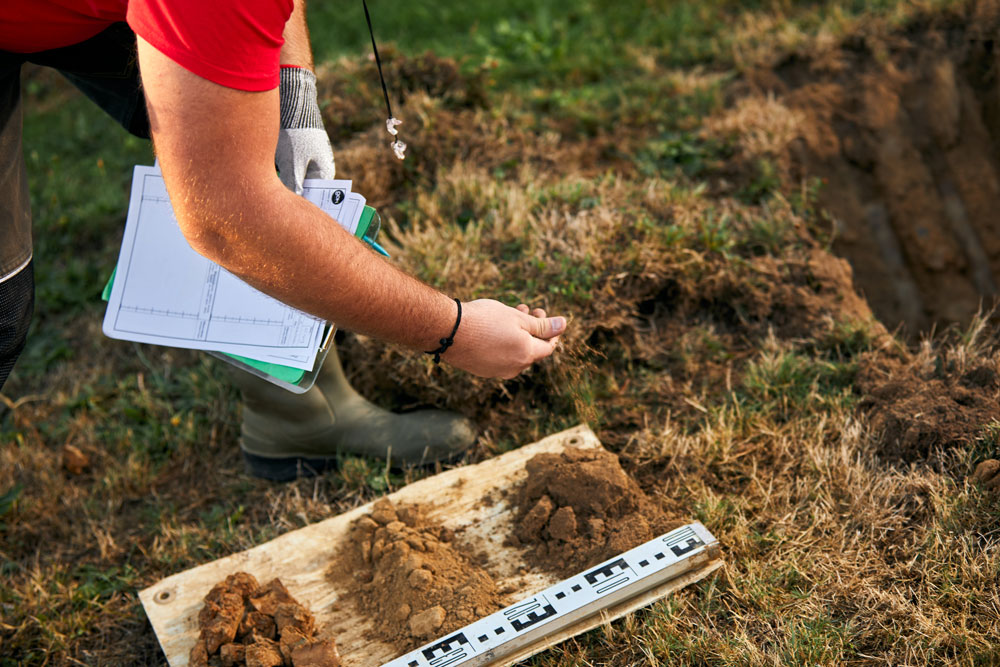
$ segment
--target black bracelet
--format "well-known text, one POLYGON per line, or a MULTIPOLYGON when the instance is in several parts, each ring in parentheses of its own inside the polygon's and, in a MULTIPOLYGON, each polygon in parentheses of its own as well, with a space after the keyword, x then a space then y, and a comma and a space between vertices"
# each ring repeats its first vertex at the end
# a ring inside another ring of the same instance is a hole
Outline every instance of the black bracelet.
POLYGON ((449 337, 439 339, 440 347, 432 351, 426 352, 424 354, 434 355, 433 363, 438 364, 440 361, 441 355, 446 352, 449 347, 454 344, 454 338, 461 322, 462 314, 462 308, 461 301, 456 298, 454 300, 458 308, 457 317, 454 327, 449 337))

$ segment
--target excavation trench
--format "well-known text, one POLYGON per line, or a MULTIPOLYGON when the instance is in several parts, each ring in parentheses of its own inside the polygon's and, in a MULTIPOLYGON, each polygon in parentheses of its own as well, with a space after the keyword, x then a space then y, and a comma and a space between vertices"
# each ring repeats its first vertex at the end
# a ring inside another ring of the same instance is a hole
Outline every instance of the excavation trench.
POLYGON ((788 57, 776 67, 749 76, 755 92, 773 95, 796 114, 798 130, 787 155, 791 177, 797 181, 820 178, 819 203, 831 216, 835 226, 834 250, 852 264, 858 288, 863 291, 876 315, 890 328, 902 323, 910 336, 947 323, 966 323, 982 306, 989 308, 997 297, 1000 274, 1000 86, 998 79, 1000 11, 994 3, 980 2, 955 13, 916 20, 901 34, 850 37, 835 48, 813 55, 788 57))

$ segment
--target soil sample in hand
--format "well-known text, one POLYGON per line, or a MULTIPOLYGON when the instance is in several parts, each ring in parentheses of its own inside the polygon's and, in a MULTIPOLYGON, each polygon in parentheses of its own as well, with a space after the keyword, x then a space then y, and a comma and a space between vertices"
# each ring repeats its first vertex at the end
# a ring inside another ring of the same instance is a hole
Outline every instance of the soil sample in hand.
POLYGON ((505 603, 492 578, 455 545, 451 531, 428 521, 419 506, 395 506, 385 498, 375 504, 371 513, 359 519, 352 528, 349 544, 336 558, 329 576, 346 587, 360 614, 376 620, 372 637, 387 642, 403 653, 501 609, 505 603))
POLYGON ((601 448, 568 448, 562 453, 541 453, 527 461, 528 478, 513 492, 513 504, 517 511, 509 543, 515 546, 529 545, 528 560, 533 565, 562 577, 569 576, 641 544, 684 523, 666 515, 660 506, 648 497, 637 484, 622 468, 616 455, 601 448))
POLYGON ((313 615, 292 597, 278 578, 263 586, 249 573, 240 572, 229 576, 209 592, 198 618, 200 635, 190 654, 189 666, 196 667, 245 665, 249 667, 339 667, 340 659, 334 641, 317 639, 313 615))

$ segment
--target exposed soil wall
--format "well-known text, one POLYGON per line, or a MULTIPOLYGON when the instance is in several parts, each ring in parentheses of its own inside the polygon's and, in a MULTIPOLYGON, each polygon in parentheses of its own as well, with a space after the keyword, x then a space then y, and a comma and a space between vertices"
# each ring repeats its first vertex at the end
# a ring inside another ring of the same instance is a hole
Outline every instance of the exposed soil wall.
POLYGON ((967 322, 982 304, 989 306, 997 296, 1000 283, 1000 91, 997 73, 1000 57, 996 41, 1000 24, 1000 3, 993 0, 969 3, 918 21, 897 34, 857 34, 834 48, 788 57, 775 68, 748 77, 756 92, 776 95, 801 118, 791 153, 794 179, 821 177, 820 203, 835 219, 837 234, 833 248, 852 263, 857 283, 882 321, 891 328, 903 322, 911 334, 928 330, 933 323, 967 322))

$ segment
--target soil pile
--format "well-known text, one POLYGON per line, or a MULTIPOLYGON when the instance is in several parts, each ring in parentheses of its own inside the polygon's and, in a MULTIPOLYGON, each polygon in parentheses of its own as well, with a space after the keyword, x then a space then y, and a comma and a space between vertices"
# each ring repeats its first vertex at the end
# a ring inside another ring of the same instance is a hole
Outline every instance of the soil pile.
POLYGON ((832 213, 838 228, 834 249, 849 259, 874 311, 890 328, 905 322, 912 334, 927 329, 932 322, 967 322, 981 305, 997 296, 1000 283, 1000 230, 995 217, 1000 207, 1000 103, 995 48, 1000 15, 993 0, 963 3, 914 21, 904 33, 865 29, 834 46, 791 55, 772 68, 749 76, 749 85, 763 100, 774 94, 798 119, 797 139, 790 144, 791 183, 815 176, 821 178, 820 204, 832 213))
POLYGON ((200 635, 190 654, 189 664, 194 667, 245 665, 249 667, 339 667, 340 659, 334 641, 317 639, 313 615, 292 597, 278 578, 261 587, 251 574, 238 572, 217 585, 205 596, 205 604, 198 616, 200 635))
POLYGON ((622 468, 616 455, 600 448, 586 449, 568 448, 561 454, 538 454, 526 463, 528 478, 515 492, 513 503, 519 509, 510 542, 515 545, 531 545, 527 556, 532 564, 561 576, 568 576, 641 544, 679 525, 680 521, 670 519, 659 505, 652 501, 622 468))
POLYGON ((401 651, 407 651, 501 609, 505 603, 492 578, 455 545, 452 531, 428 522, 419 506, 395 506, 385 498, 375 504, 371 513, 354 523, 349 546, 338 557, 330 576, 339 581, 348 573, 353 573, 353 580, 348 585, 360 613, 377 621, 373 637, 391 644, 401 651))
POLYGON ((878 454, 885 459, 898 462, 926 461, 936 451, 966 447, 983 436, 986 425, 1000 417, 1000 374, 995 364, 978 365, 962 372, 947 371, 923 373, 917 368, 883 360, 880 364, 870 360, 860 367, 855 386, 864 396, 859 406, 878 434, 878 454))

